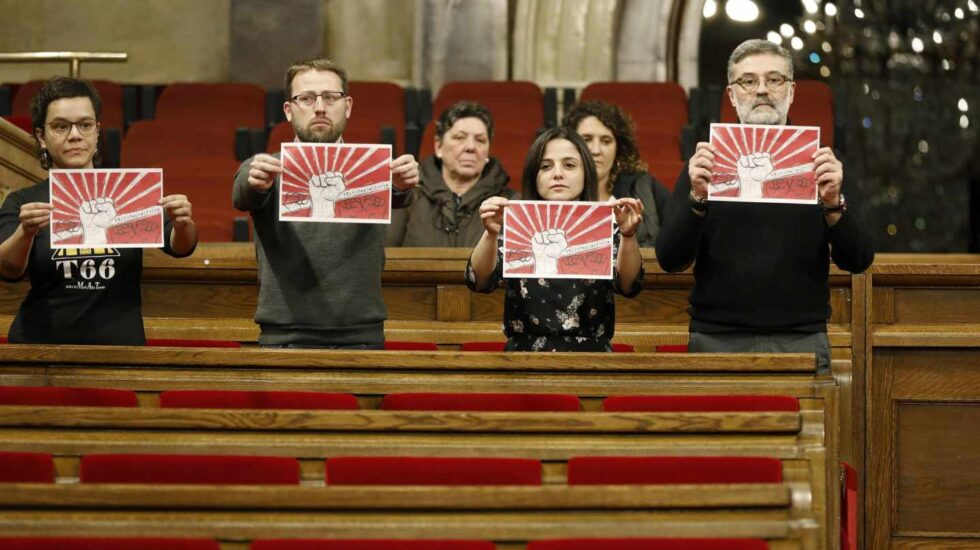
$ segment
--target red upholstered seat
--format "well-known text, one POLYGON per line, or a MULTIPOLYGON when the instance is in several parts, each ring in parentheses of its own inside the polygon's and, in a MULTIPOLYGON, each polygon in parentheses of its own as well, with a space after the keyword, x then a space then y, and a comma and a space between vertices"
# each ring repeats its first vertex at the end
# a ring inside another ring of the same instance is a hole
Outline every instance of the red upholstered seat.
POLYGON ((267 142, 266 152, 271 154, 280 152, 281 144, 295 141, 296 136, 290 122, 288 121, 282 121, 273 126, 267 142))
POLYGON ((93 406, 116 407, 138 407, 138 401, 135 392, 127 390, 91 388, 74 388, 38 386, 0 386, 0 405, 53 406, 93 406))
POLYGON ((394 128, 396 141, 393 156, 405 150, 404 136, 405 132, 405 101, 404 90, 397 83, 385 82, 349 81, 348 86, 350 95, 354 101, 353 114, 347 123, 347 128, 344 133, 345 143, 376 143, 380 141, 382 126, 394 128), (354 138, 364 136, 367 140, 354 138))
POLYGON ((684 169, 686 165, 685 161, 667 160, 652 160, 648 162, 648 172, 669 190, 672 191, 680 174, 684 169))
MULTIPOLYGON (((103 80, 90 81, 96 89, 103 104, 101 122, 104 127, 122 130, 124 126, 123 104, 123 93, 121 84, 103 80)), ((20 86, 14 96, 11 108, 12 114, 30 116, 30 110, 29 106, 31 98, 37 93, 44 81, 34 80, 20 86)))
POLYGON ((799 412, 799 402, 795 397, 787 396, 747 395, 650 395, 646 396, 615 396, 606 398, 603 402, 603 410, 610 412, 664 412, 707 411, 730 412, 753 411, 772 411, 799 412))
POLYGON ((498 352, 503 352, 507 343, 503 342, 463 342, 460 347, 460 351, 498 352))
POLYGON ((574 457, 568 460, 568 485, 633 484, 699 484, 722 483, 778 483, 782 481, 782 464, 778 459, 766 457, 671 456, 643 456, 639 457, 574 457))
POLYGON ((119 538, 97 537, 6 537, 0 539, 0 548, 7 550, 221 550, 218 542, 208 539, 180 538, 119 538))
MULTIPOLYGON (((795 82, 794 99, 788 114, 789 121, 795 126, 820 126, 820 140, 821 146, 834 146, 834 101, 832 89, 825 83, 821 81, 800 79, 795 82)), ((726 92, 722 92, 720 121, 726 123, 733 123, 738 121, 736 112, 726 92)))
POLYGON ((349 394, 290 391, 172 390, 160 393, 160 408, 272 409, 290 409, 355 410, 359 408, 357 398, 349 394))
MULTIPOLYGON (((218 348, 241 348, 242 344, 240 342, 224 340, 185 339, 163 338, 155 338, 157 339, 146 338, 146 346, 167 347, 195 347, 218 348)), ((197 224, 199 229, 200 232, 200 224, 197 224)))
MULTIPOLYGON (((53 483, 55 479, 55 470, 52 455, 45 453, 17 452, 0 452, 0 482, 13 483, 53 483)), ((0 548, 7 548, 1 544, 0 548)))
POLYGON ((440 458, 418 457, 337 457, 326 460, 326 484, 331 485, 541 485, 541 466, 538 460, 511 458, 440 458))
POLYGON ((661 345, 657 345, 655 349, 656 352, 665 353, 687 353, 689 350, 687 344, 665 344, 661 345))
POLYGON ((80 481, 84 483, 156 483, 191 484, 298 484, 300 476, 299 461, 291 457, 226 456, 206 455, 87 455, 82 457, 80 467, 80 481))
POLYGON ((394 350, 401 351, 438 351, 438 344, 430 342, 398 341, 385 340, 384 349, 390 351, 394 350))
POLYGON ((360 539, 343 540, 337 539, 272 539, 252 541, 250 550, 495 550, 496 546, 492 541, 438 540, 394 540, 380 539, 376 540, 360 539))
POLYGON ((238 127, 264 128, 266 123, 265 112, 265 90, 258 85, 245 83, 176 83, 165 87, 157 100, 156 107, 156 119, 194 119, 198 118, 204 122, 214 120, 216 116, 233 121, 238 127))
POLYGON ((582 410, 578 397, 573 395, 549 394, 470 393, 402 393, 385 395, 381 403, 381 409, 392 410, 465 411, 550 411, 573 412, 582 410))
POLYGON ((711 539, 697 538, 597 538, 595 539, 562 539, 531 541, 527 546, 527 550, 766 550, 770 547, 766 541, 759 539, 747 539, 717 538, 711 539))
MULTIPOLYGON (((229 242, 233 240, 234 232, 234 218, 248 215, 234 208, 230 193, 230 184, 240 164, 237 160, 221 157, 189 157, 185 158, 172 158, 156 163, 164 170, 164 191, 166 195, 181 194, 187 196, 192 205, 200 242, 229 242)), ((172 344, 158 344, 162 345, 198 345, 196 344, 178 344, 182 340, 174 339, 172 344)), ((215 344, 205 347, 226 347, 215 344)))
MULTIPOLYGON (((177 161, 192 162, 200 158, 235 160, 236 123, 232 121, 202 118, 203 119, 172 119, 140 120, 131 125, 122 143, 121 164, 125 168, 164 167, 167 161, 177 161)), ((227 175, 229 188, 234 172, 227 175)))
POLYGON ((457 81, 443 84, 433 101, 433 118, 438 118, 442 112, 453 104, 465 100, 479 102, 488 108, 492 115, 496 126, 502 128, 511 128, 515 130, 529 130, 532 134, 544 126, 544 96, 539 86, 533 82, 523 81, 457 81))

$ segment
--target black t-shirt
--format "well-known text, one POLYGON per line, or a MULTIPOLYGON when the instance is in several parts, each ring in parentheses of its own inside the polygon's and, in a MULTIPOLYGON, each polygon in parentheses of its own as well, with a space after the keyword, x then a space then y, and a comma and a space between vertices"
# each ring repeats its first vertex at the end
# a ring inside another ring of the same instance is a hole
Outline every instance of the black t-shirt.
MULTIPOLYGON (((26 272, 32 284, 8 332, 9 342, 16 343, 100 344, 126 345, 142 345, 146 342, 141 312, 141 277, 143 250, 138 248, 51 249, 49 226, 35 234, 26 272)), ((0 242, 6 241, 18 228, 20 206, 33 202, 49 202, 49 187, 46 181, 11 193, 0 207, 0 242)), ((172 255, 169 239, 173 223, 165 216, 164 251, 172 255)))

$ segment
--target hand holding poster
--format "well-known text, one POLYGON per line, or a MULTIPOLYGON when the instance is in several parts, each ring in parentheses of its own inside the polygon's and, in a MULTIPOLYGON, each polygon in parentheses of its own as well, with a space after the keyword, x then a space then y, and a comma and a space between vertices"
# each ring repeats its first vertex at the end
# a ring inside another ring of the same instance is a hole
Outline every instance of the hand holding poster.
POLYGON ((390 223, 391 185, 391 146, 385 145, 322 144, 316 143, 284 143, 281 147, 282 176, 279 197, 279 220, 284 221, 301 221, 347 223, 390 223))
POLYGON ((820 129, 816 127, 734 124, 712 124, 710 130, 710 143, 715 147, 715 158, 711 182, 708 192, 709 200, 723 201, 817 204, 817 186, 814 174, 813 155, 819 147, 820 129))
POLYGON ((613 272, 613 208, 607 203, 551 201, 510 201, 504 211, 503 242, 503 277, 510 277, 611 279, 613 272))
POLYGON ((138 169, 104 170, 98 169, 68 170, 54 169, 49 172, 50 198, 53 208, 51 215, 51 248, 83 248, 109 246, 118 248, 163 247, 163 210, 159 203, 163 196, 163 177, 161 169, 138 169))

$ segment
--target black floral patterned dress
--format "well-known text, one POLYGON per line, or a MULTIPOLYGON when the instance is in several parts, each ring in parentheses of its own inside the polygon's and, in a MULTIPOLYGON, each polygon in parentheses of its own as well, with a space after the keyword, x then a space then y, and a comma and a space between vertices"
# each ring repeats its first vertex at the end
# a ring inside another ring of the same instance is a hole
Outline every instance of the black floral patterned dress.
MULTIPOLYGON (((643 288, 644 272, 642 266, 630 289, 620 288, 618 272, 614 267, 613 279, 547 279, 507 278, 503 330, 507 338, 506 351, 611 351, 611 340, 614 334, 615 320, 614 291, 629 297, 636 296, 643 288)), ((495 270, 487 279, 482 287, 478 287, 471 263, 466 266, 465 279, 468 286, 473 291, 489 293, 497 288, 502 278, 503 260, 502 254, 503 242, 498 237, 498 256, 495 270)), ((620 239, 618 228, 614 234, 614 258, 618 257, 620 239)))

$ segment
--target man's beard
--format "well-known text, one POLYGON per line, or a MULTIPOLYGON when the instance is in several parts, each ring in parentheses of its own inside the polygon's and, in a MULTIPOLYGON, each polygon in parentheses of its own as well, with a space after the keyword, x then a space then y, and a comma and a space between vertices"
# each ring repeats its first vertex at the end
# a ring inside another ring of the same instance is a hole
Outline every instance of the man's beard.
POLYGON ((341 136, 346 126, 346 120, 335 123, 332 123, 323 130, 313 131, 310 124, 305 127, 298 127, 293 121, 294 132, 301 142, 308 143, 336 143, 341 136))
POLYGON ((767 96, 757 98, 751 102, 747 102, 739 105, 738 113, 740 121, 747 124, 757 124, 772 125, 785 123, 788 110, 787 97, 780 101, 774 100, 767 96), (768 105, 770 109, 757 110, 756 107, 762 105, 768 105))

